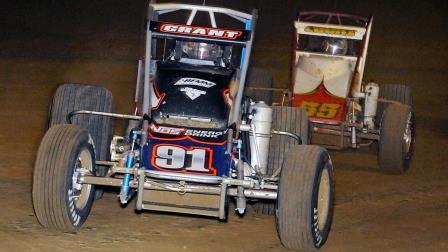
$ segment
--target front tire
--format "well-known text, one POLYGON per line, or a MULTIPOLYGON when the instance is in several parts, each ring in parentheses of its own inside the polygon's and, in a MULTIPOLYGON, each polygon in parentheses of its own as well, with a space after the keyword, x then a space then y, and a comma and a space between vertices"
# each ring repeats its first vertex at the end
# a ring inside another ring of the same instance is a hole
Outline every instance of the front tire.
MULTIPOLYGON (((303 145, 307 145, 310 141, 309 119, 305 110, 293 107, 272 106, 273 112, 273 120, 272 129, 282 131, 293 133, 300 136, 303 145)), ((290 149, 299 144, 296 140, 288 136, 278 135, 273 135, 270 143, 268 156, 267 174, 265 175, 271 176, 276 173, 281 169, 284 160, 284 156, 288 153, 290 149)), ((275 203, 268 200, 260 200, 253 204, 254 209, 258 214, 269 215, 274 215, 275 211, 275 203)))
POLYGON ((328 237, 331 225, 333 212, 334 192, 333 167, 329 154, 324 148, 317 146, 295 146, 290 151, 284 161, 280 178, 279 185, 276 214, 277 231, 282 244, 287 248, 301 250, 315 250, 322 246, 326 241, 328 237))
POLYGON ((378 161, 380 167, 384 172, 392 174, 402 174, 409 168, 415 148, 415 135, 416 131, 415 120, 415 116, 410 106, 398 104, 390 104, 384 113, 381 123, 380 130, 378 161))
POLYGON ((38 151, 34 169, 32 194, 34 210, 39 223, 43 226, 48 228, 60 230, 66 232, 73 232, 79 229, 86 220, 91 210, 95 194, 95 190, 94 185, 86 184, 80 184, 76 181, 80 173, 91 174, 95 174, 96 170, 95 161, 95 155, 91 137, 87 131, 75 125, 55 125, 48 130, 41 142, 38 151))
MULTIPOLYGON (((99 86, 78 84, 62 84, 55 92, 51 106, 48 125, 48 128, 60 124, 67 124, 67 118, 68 114, 76 110, 85 110, 101 112, 113 112, 113 97, 111 92, 105 88, 99 86)), ((72 117, 72 124, 77 125, 87 130, 93 139, 97 160, 110 161, 110 144, 112 139, 113 119, 109 117, 96 115, 86 115, 80 114, 72 117)), ((106 176, 108 167, 104 166, 97 166, 97 176, 106 176)), ((95 198, 98 199, 102 197, 103 193, 102 189, 97 188, 95 198)))

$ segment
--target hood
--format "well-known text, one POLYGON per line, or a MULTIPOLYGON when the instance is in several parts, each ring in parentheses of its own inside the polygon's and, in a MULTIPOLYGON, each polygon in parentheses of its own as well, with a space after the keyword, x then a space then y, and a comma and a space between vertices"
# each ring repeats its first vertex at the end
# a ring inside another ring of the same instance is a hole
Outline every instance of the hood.
POLYGON ((191 128, 221 130, 225 130, 227 126, 229 113, 229 109, 224 97, 224 93, 228 90, 233 74, 232 70, 211 66, 198 66, 174 62, 159 63, 156 80, 156 85, 157 91, 162 99, 159 104, 159 106, 152 111, 152 116, 153 122, 159 125, 164 125, 191 128))

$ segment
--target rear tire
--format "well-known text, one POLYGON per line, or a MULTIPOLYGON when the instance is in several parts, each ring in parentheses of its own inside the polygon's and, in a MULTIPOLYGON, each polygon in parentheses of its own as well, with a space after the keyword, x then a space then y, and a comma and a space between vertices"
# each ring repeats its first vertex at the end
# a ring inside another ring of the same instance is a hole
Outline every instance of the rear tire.
POLYGON ((254 88, 273 88, 273 77, 271 73, 266 69, 262 68, 257 68, 253 67, 249 69, 246 84, 246 90, 245 95, 249 96, 256 101, 263 101, 270 106, 272 103, 272 90, 265 90, 251 89, 254 88))
POLYGON ((415 148, 415 116, 410 106, 399 104, 390 104, 387 108, 383 116, 380 128, 380 136, 379 145, 378 162, 380 167, 384 172, 392 174, 402 174, 409 168, 415 148))
POLYGON ((277 202, 276 217, 277 230, 281 242, 286 248, 300 250, 315 250, 321 247, 326 241, 328 237, 331 225, 333 212, 334 193, 333 167, 329 154, 324 148, 317 146, 295 146, 290 151, 285 159, 280 177, 277 202))
MULTIPOLYGON (((56 91, 51 106, 49 118, 48 128, 58 124, 67 124, 67 115, 71 112, 77 110, 86 110, 102 112, 113 112, 113 97, 110 91, 102 87, 89 85, 73 84, 62 84, 56 91)), ((75 115, 71 118, 72 124, 77 125, 87 130, 90 134, 93 140, 96 153, 98 160, 110 160, 110 144, 112 139, 113 119, 109 117, 90 115, 84 115, 75 115)), ((97 176, 105 176, 109 167, 97 166, 97 176)), ((103 190, 97 189, 96 195, 96 199, 102 198, 103 190)))
MULTIPOLYGON (((380 100, 381 99, 389 100, 401 103, 408 106, 413 107, 413 100, 412 93, 410 87, 406 85, 394 84, 384 84, 380 85, 379 96, 380 100)), ((387 108, 391 103, 379 101, 377 109, 377 124, 378 126, 384 113, 387 108)))
POLYGON ((84 184, 77 184, 77 178, 80 172, 88 172, 95 175, 96 170, 94 149, 88 132, 76 125, 55 125, 47 131, 40 144, 38 151, 34 169, 32 194, 34 210, 37 218, 42 226, 67 232, 72 232, 78 230, 86 220, 90 212, 93 202, 95 194, 95 190, 94 185, 84 184))
MULTIPOLYGON (((302 139, 302 144, 308 145, 310 140, 309 125, 308 117, 306 111, 302 109, 291 107, 287 107, 273 106, 273 120, 272 129, 280 131, 285 131, 299 135, 302 139)), ((287 136, 277 135, 273 135, 270 142, 268 164, 266 175, 270 176, 274 174, 274 172, 278 173, 278 170, 283 166, 284 157, 288 152, 289 150, 298 144, 295 140, 287 136)), ((257 213, 267 215, 274 215, 275 211, 275 202, 261 200, 253 204, 254 209, 257 213)))

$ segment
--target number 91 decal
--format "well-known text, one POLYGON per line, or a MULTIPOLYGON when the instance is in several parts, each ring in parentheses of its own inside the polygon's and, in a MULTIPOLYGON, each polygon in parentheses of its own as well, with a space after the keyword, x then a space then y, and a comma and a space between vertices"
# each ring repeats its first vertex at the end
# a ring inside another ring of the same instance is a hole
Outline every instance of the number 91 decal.
POLYGON ((186 147, 175 145, 170 145, 162 144, 160 145, 155 145, 153 148, 151 163, 155 168, 159 168, 172 171, 184 171, 194 173, 213 173, 216 171, 212 167, 212 156, 213 152, 211 149, 198 147, 186 147))

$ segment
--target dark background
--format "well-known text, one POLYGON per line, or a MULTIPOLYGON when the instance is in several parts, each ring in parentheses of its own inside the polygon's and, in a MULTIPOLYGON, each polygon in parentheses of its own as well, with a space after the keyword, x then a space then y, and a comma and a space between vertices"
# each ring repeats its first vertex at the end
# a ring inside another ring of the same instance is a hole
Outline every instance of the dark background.
MULTIPOLYGON (((31 178, 35 154, 46 125, 48 108, 54 91, 59 84, 67 82, 96 84, 106 86, 114 94, 117 112, 130 113, 133 109, 132 101, 136 72, 136 60, 141 56, 142 30, 146 2, 134 0, 70 1, 3 1, 0 6, 0 170, 0 250, 23 251, 80 251, 124 251, 132 248, 138 251, 263 251, 284 251, 277 238, 273 218, 248 213, 243 220, 231 214, 229 223, 220 223, 212 219, 150 213, 135 215, 131 206, 122 210, 112 194, 97 202, 85 227, 77 235, 55 233, 42 229, 34 218, 30 194, 31 178)), ((245 11, 255 8, 260 9, 252 65, 267 68, 274 73, 276 87, 286 87, 289 83, 289 74, 293 21, 298 9, 340 11, 366 15, 375 14, 364 80, 374 80, 380 83, 399 83, 411 85, 414 95, 414 106, 417 116, 417 149, 412 166, 406 174, 399 176, 384 175, 379 171, 373 151, 368 149, 331 152, 335 167, 336 189, 336 202, 332 233, 323 251, 439 251, 448 250, 446 239, 448 235, 448 150, 448 82, 447 23, 448 1, 385 1, 327 0, 292 1, 242 0, 216 1, 207 0, 207 4, 234 8, 245 11)), ((184 2, 202 4, 202 0, 184 2)))

